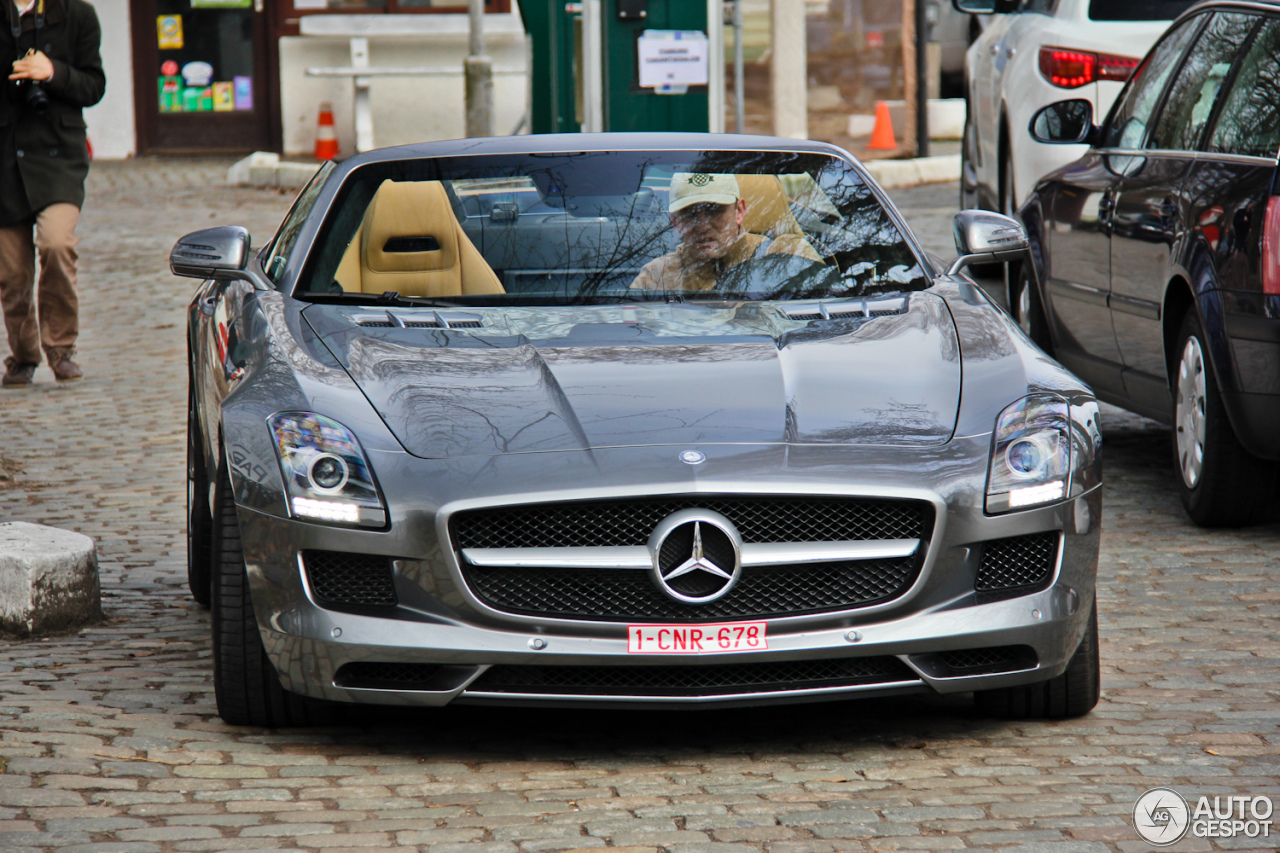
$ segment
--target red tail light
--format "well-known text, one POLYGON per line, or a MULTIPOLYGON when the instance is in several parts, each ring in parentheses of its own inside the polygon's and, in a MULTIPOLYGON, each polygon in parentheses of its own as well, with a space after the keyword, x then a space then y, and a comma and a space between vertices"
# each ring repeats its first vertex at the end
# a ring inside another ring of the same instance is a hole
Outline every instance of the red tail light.
POLYGON ((1261 266, 1261 277, 1263 292, 1270 295, 1280 295, 1280 196, 1272 196, 1268 202, 1262 239, 1261 266))
POLYGON ((1100 80, 1127 81, 1141 61, 1130 57, 1081 51, 1052 47, 1041 47, 1039 55, 1040 72, 1051 84, 1063 88, 1076 88, 1100 80))

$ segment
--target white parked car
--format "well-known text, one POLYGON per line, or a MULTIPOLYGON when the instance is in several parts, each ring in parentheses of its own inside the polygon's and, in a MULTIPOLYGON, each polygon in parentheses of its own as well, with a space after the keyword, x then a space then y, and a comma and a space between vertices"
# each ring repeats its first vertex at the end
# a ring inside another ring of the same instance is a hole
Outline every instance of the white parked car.
POLYGON ((1042 106, 1071 97, 1090 100, 1095 115, 1104 116, 1145 53, 1173 19, 1195 0, 951 0, 956 11, 991 16, 967 52, 965 91, 968 109, 962 153, 961 209, 980 207, 1012 215, 1041 176, 1082 156, 1087 145, 1049 145, 1035 141, 1027 130, 1032 117, 1042 106))

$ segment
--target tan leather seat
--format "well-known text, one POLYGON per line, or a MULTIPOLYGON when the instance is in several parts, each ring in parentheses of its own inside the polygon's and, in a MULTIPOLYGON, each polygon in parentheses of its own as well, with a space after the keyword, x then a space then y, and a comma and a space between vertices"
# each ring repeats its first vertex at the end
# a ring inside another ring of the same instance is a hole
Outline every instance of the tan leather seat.
POLYGON ((339 265, 336 278, 346 291, 379 294, 390 290, 406 296, 435 297, 505 293, 500 281, 462 229, 453 212, 443 185, 439 181, 399 182, 388 180, 381 185, 370 203, 361 225, 339 265))
POLYGON ((743 226, 747 232, 766 235, 775 239, 784 235, 803 235, 803 231, 790 209, 782 184, 776 175, 752 175, 738 174, 737 178, 741 197, 747 201, 747 208, 743 226))

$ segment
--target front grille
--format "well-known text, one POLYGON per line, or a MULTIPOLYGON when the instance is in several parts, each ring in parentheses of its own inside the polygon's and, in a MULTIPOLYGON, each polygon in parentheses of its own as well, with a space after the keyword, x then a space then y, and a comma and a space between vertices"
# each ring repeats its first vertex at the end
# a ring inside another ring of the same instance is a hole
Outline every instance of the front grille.
POLYGON ((303 560, 308 582, 317 603, 330 609, 337 607, 384 607, 397 605, 397 600, 390 562, 387 557, 330 551, 303 551, 303 560))
POLYGON ((707 604, 691 605, 672 600, 657 589, 648 570, 485 568, 463 563, 463 575, 473 592, 488 605, 502 611, 559 618, 609 621, 656 620, 679 622, 726 618, 768 618, 853 608, 890 600, 904 593, 916 579, 920 563, 919 555, 901 559, 844 562, 743 569, 740 581, 727 596, 707 604))
POLYGON ((459 512, 449 521, 454 548, 568 547, 645 545, 658 522, 682 509, 701 508, 721 513, 733 523, 746 543, 841 541, 887 539, 927 539, 933 522, 933 507, 926 502, 855 498, 828 498, 765 496, 741 497, 688 496, 684 497, 529 505, 459 512))
POLYGON ((564 666, 508 665, 493 666, 468 688, 468 692, 516 693, 561 695, 580 694, 599 696, 689 696, 788 691, 847 686, 919 681, 914 672, 894 656, 741 664, 695 665, 564 666))
POLYGON ((698 606, 677 602, 658 590, 648 570, 480 567, 461 560, 463 576, 472 592, 488 606, 506 612, 555 618, 607 621, 660 620, 679 622, 726 618, 770 618, 864 607, 899 597, 914 584, 926 552, 933 507, 924 502, 853 498, 698 496, 532 505, 457 513, 449 522, 455 548, 530 548, 646 545, 655 527, 666 517, 682 509, 699 508, 715 511, 730 519, 746 543, 807 542, 896 539, 920 539, 922 544, 915 554, 907 558, 745 568, 737 585, 722 599, 698 606))
POLYGON ((1047 532, 986 542, 977 574, 975 588, 982 600, 987 601, 1023 595, 1048 587, 1056 567, 1059 538, 1058 532, 1047 532))

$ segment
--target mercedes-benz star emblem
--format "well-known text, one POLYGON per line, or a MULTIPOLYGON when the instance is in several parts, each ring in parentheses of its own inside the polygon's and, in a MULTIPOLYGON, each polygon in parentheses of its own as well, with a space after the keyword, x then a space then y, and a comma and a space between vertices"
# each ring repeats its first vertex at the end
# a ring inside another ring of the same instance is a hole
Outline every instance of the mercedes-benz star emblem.
POLYGON ((675 600, 691 604, 704 604, 722 598, 735 586, 741 574, 741 538, 733 524, 722 515, 708 510, 690 509, 675 513, 661 521, 650 536, 649 545, 653 558, 653 578, 659 589, 675 600))
POLYGON ((701 463, 706 460, 705 454, 696 450, 687 450, 680 453, 679 460, 687 464, 696 465, 701 463))

